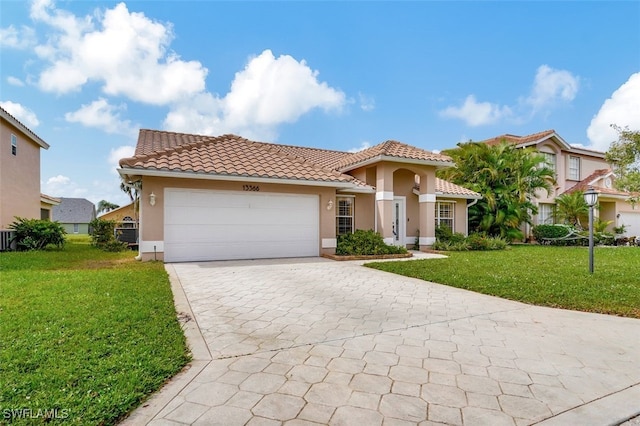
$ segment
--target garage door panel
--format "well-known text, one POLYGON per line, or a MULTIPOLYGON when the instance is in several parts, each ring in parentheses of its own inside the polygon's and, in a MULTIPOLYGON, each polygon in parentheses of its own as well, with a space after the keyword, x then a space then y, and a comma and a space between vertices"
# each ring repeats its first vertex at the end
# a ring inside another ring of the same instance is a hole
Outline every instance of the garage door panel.
POLYGON ((166 189, 165 194, 165 261, 177 261, 284 257, 315 256, 319 255, 319 209, 318 196, 285 194, 171 189, 166 189))
POLYGON ((625 234, 629 236, 640 236, 640 212, 621 212, 618 222, 619 225, 625 225, 626 229, 625 234))

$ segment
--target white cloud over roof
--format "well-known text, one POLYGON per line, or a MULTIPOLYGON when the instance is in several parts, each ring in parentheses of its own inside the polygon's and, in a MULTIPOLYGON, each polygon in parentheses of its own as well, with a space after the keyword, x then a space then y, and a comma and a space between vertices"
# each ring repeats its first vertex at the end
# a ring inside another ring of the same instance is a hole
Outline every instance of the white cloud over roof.
POLYGON ((10 101, 0 101, 0 106, 6 111, 25 125, 31 130, 38 126, 40 123, 35 113, 31 110, 18 103, 10 101))
POLYGON ((440 117, 461 119, 469 126, 473 127, 499 123, 504 120, 510 120, 515 122, 527 120, 538 114, 545 114, 561 104, 569 103, 574 100, 578 92, 580 78, 565 70, 558 70, 542 64, 536 72, 532 88, 529 95, 521 98, 512 106, 498 104, 485 101, 479 102, 473 94, 468 95, 461 106, 450 106, 440 111, 440 117))
POLYGON ((640 130, 640 72, 630 75, 628 80, 617 89, 603 104, 598 112, 593 118, 587 130, 587 135, 590 142, 589 148, 604 151, 608 150, 610 143, 618 139, 618 133, 610 126, 613 124, 623 128, 628 126, 630 130, 640 130))
POLYGON ((276 135, 276 128, 279 124, 296 121, 305 113, 317 108, 327 111, 340 111, 346 103, 346 97, 344 93, 318 80, 318 71, 312 70, 304 60, 299 61, 288 55, 274 56, 271 50, 265 50, 260 55, 250 58, 244 69, 236 73, 229 92, 223 98, 204 92, 195 97, 176 104, 166 118, 164 123, 167 130, 209 134, 237 133, 249 138, 262 139, 274 139, 276 135))

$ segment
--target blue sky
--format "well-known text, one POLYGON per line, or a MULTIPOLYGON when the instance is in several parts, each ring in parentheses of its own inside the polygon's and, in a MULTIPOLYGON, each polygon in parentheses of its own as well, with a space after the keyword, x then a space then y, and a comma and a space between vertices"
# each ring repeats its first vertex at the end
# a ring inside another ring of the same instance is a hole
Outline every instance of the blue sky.
POLYGON ((85 197, 96 203, 102 198, 122 205, 127 202, 115 170, 119 158, 132 154, 140 127, 215 135, 231 132, 254 140, 352 151, 392 139, 430 150, 446 149, 461 141, 485 139, 507 133, 525 135, 553 128, 569 143, 604 151, 616 137, 609 124, 640 129, 640 1, 488 2, 365 2, 301 2, 137 1, 123 2, 38 0, 34 2, 0 1, 0 104, 52 146, 42 153, 42 191, 52 196, 85 197))

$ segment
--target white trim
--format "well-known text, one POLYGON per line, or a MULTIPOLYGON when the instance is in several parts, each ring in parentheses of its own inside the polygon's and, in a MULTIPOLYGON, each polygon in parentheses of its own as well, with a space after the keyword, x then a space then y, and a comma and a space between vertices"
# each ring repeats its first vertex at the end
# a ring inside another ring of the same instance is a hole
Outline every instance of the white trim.
POLYGON ((423 245, 427 246, 431 246, 432 245, 436 242, 436 238, 434 237, 419 237, 419 245, 423 246, 423 245))
POLYGON ((392 201, 394 198, 394 193, 390 191, 378 191, 380 192, 376 192, 376 198, 375 196, 376 201, 392 201))
POLYGON ((155 248, 155 252, 159 253, 163 253, 164 251, 164 241, 140 241, 139 247, 140 251, 140 253, 153 253, 154 251, 154 246, 155 248))
POLYGON ((337 246, 337 238, 323 238, 322 241, 322 248, 336 248, 337 246))
POLYGON ((419 197, 419 203, 432 202, 432 203, 436 202, 436 194, 420 194, 419 197))
POLYGON ((189 172, 182 172, 142 169, 125 168, 116 169, 122 177, 141 176, 147 176, 190 179, 211 180, 250 182, 279 184, 300 185, 339 188, 343 188, 355 192, 361 192, 372 193, 376 190, 368 185, 364 187, 350 182, 311 180, 276 178, 232 175, 208 174, 189 172))
POLYGON ((384 244, 390 245, 394 245, 394 241, 393 237, 389 237, 391 238, 385 238, 382 240, 386 243, 384 244))

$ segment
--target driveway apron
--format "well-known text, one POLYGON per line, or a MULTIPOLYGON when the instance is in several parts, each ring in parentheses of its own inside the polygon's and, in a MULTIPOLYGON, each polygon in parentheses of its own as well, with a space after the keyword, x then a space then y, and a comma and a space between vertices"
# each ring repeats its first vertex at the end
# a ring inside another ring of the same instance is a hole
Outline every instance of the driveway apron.
POLYGON ((179 314, 186 319, 185 330, 194 358, 191 365, 123 423, 159 425, 269 425, 286 424, 383 425, 436 424, 461 425, 590 425, 617 424, 640 413, 640 320, 532 306, 362 267, 360 262, 338 262, 317 258, 168 264, 179 314))

